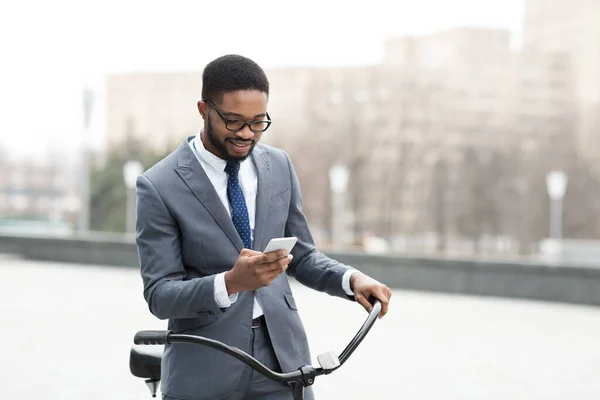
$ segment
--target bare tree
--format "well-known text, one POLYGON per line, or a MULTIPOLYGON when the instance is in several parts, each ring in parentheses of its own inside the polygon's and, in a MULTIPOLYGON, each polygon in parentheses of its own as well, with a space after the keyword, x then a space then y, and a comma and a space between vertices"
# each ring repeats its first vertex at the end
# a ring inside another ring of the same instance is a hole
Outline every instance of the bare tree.
POLYGON ((477 150, 472 147, 468 147, 463 150, 462 164, 460 165, 461 187, 458 191, 461 195, 454 218, 457 232, 471 239, 476 253, 480 253, 480 240, 484 234, 496 235, 501 232, 499 201, 508 201, 507 194, 500 189, 506 179, 505 170, 505 162, 500 152, 494 148, 487 151, 477 150))

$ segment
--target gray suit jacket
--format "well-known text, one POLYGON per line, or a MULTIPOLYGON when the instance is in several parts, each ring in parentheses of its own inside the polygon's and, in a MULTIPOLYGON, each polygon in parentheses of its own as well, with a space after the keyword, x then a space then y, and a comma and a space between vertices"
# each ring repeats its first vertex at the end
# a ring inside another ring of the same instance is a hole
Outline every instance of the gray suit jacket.
MULTIPOLYGON (((280 275, 268 286, 258 290, 240 293, 236 302, 226 309, 220 309, 214 301, 214 275, 232 269, 243 246, 242 242, 227 212, 207 176, 188 145, 189 137, 178 149, 144 173, 137 181, 137 215, 136 238, 145 298, 152 313, 160 319, 169 319, 168 328, 174 332, 199 335, 219 340, 250 353, 251 325, 254 295, 259 296, 274 349, 283 371, 289 372, 311 362, 307 339, 286 274, 280 275)), ((258 187, 253 249, 262 251, 271 238, 296 235, 298 241, 292 252, 294 258, 286 272, 305 286, 350 300, 342 288, 342 276, 349 267, 332 260, 316 250, 301 208, 300 186, 289 158, 284 151, 258 143, 251 156, 258 172, 258 187)), ((217 399, 225 397, 234 390, 241 376, 243 365, 240 361, 213 349, 191 344, 166 345, 162 363, 162 393, 177 399, 217 399)))

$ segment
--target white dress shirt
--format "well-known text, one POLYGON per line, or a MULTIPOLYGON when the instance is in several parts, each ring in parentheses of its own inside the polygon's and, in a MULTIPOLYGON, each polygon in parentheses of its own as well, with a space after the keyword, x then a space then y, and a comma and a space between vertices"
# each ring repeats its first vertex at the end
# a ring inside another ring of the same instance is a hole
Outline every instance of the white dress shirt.
MULTIPOLYGON (((189 142, 190 147, 207 175, 222 202, 231 217, 231 210, 227 195, 227 189, 228 177, 225 169, 227 162, 208 151, 204 146, 200 138, 200 133, 189 142)), ((258 183, 258 178, 256 168, 249 157, 241 163, 238 178, 246 203, 249 216, 251 239, 253 241, 254 235, 256 202, 256 198, 258 183)), ((216 275, 214 282, 215 301, 220 308, 227 308, 238 299, 237 293, 230 296, 228 296, 223 273, 216 275)), ((342 286, 344 290, 350 297, 354 294, 350 288, 350 276, 357 270, 351 269, 344 274, 342 281, 342 286)), ((263 310, 258 296, 254 296, 253 318, 257 318, 263 314, 263 310)))

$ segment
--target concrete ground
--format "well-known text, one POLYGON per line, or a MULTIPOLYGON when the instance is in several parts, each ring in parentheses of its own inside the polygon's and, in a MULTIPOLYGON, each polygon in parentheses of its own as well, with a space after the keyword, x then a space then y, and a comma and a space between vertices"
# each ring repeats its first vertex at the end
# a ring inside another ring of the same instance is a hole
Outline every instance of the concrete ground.
MULTIPOLYGON (((378 322, 348 363, 335 373, 318 379, 314 389, 319 399, 457 399, 511 399, 562 399, 595 400, 600 398, 600 308, 537 302, 410 292, 395 290, 390 314, 378 322)), ((4 346, 0 368, 0 398, 6 399, 117 400, 150 399, 149 393, 142 380, 132 377, 128 369, 128 356, 134 332, 144 329, 163 329, 166 324, 150 315, 142 296, 141 279, 136 270, 97 266, 85 266, 38 262, 0 256, 0 338, 4 346)), ((358 305, 312 291, 297 284, 291 284, 308 333, 314 360, 319 353, 331 350, 340 352, 358 329, 367 314, 358 305)))

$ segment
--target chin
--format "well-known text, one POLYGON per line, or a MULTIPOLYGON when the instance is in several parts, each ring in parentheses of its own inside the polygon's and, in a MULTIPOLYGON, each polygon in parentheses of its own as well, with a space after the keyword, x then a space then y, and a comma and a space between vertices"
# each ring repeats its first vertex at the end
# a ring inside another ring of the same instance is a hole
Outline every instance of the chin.
POLYGON ((228 152, 227 154, 229 159, 233 161, 237 161, 240 162, 245 160, 252 152, 255 146, 254 144, 245 154, 235 153, 231 154, 233 153, 228 152))

